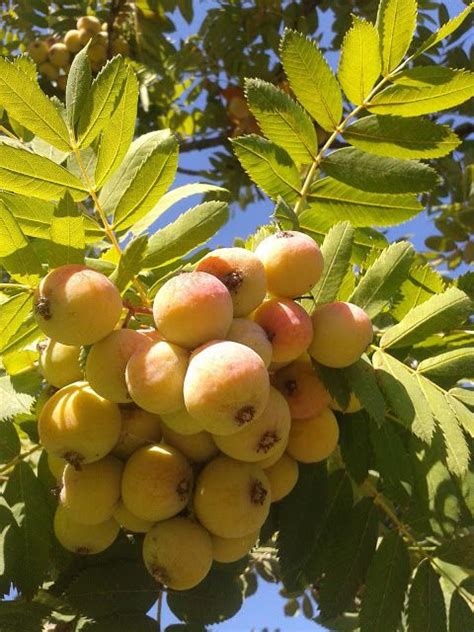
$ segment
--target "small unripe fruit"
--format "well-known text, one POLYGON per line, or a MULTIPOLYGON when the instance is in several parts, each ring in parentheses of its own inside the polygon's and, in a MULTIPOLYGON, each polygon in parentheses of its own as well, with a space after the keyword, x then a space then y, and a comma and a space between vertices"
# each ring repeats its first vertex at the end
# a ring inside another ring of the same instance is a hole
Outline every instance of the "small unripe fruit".
POLYGON ((163 424, 163 438, 165 443, 179 450, 186 458, 195 463, 203 463, 208 461, 217 455, 219 451, 217 446, 211 435, 207 432, 203 431, 195 434, 187 435, 180 434, 169 428, 163 424))
POLYGON ((218 435, 234 434, 257 419, 267 404, 269 393, 269 376, 263 361, 254 351, 243 345, 228 341, 210 344, 197 351, 191 359, 184 383, 184 397, 187 411, 198 420, 208 432, 218 435))
POLYGON ((152 443, 157 445, 160 441, 162 436, 160 418, 158 415, 146 411, 133 404, 120 407, 122 422, 120 435, 112 453, 122 459, 126 459, 134 453, 139 448, 152 443))
POLYGON ((96 43, 92 43, 89 47, 87 52, 91 63, 104 63, 107 58, 107 49, 102 43, 98 42, 96 43))
POLYGON ((254 350, 262 359, 266 367, 270 365, 272 358, 273 349, 265 331, 258 324, 251 320, 242 318, 235 318, 227 334, 227 340, 242 344, 254 350))
POLYGON ((48 454, 47 459, 48 467, 51 473, 58 482, 62 479, 65 468, 67 464, 65 460, 52 454, 48 454))
POLYGON ((76 29, 72 29, 67 32, 64 37, 64 43, 70 52, 75 54, 81 50, 82 46, 80 39, 80 32, 76 29))
POLYGON ((249 315, 263 300, 266 293, 266 284, 264 267, 260 260, 251 252, 243 248, 221 248, 206 255, 197 265, 196 270, 210 274, 218 278, 227 288, 232 297, 234 316, 239 317, 249 315))
POLYGON ((130 48, 128 42, 124 38, 119 36, 112 41, 112 53, 114 56, 120 54, 126 56, 130 54, 130 48))
POLYGON ((88 354, 85 367, 85 376, 92 388, 101 396, 116 403, 128 403, 132 401, 127 386, 125 378, 125 372, 128 361, 135 352, 148 348, 152 344, 149 338, 132 329, 120 329, 112 332, 104 338, 93 345, 88 354))
POLYGON ((121 427, 120 411, 117 405, 102 398, 93 391, 87 383, 79 382, 64 387, 53 395, 44 405, 38 420, 38 430, 41 443, 50 454, 63 458, 74 466, 79 468, 84 464, 96 461, 104 457, 112 450, 118 439, 121 427))
POLYGON ((27 46, 27 52, 36 64, 40 64, 46 61, 48 57, 48 47, 46 43, 42 40, 36 39, 27 46))
POLYGON ((59 504, 54 517, 54 532, 58 540, 63 547, 71 552, 83 555, 97 554, 108 548, 115 540, 119 532, 119 525, 114 519, 110 519, 105 522, 94 525, 86 525, 79 523, 73 519, 68 510, 59 504))
POLYGON ((81 16, 77 21, 77 30, 83 29, 87 29, 96 34, 101 31, 101 22, 97 17, 93 16, 81 16))
POLYGON ((165 413, 171 413, 184 407, 183 392, 183 386, 189 359, 189 353, 184 349, 176 345, 161 341, 136 352, 131 357, 127 365, 125 374, 127 387, 132 400, 143 409, 158 414, 165 413))
POLYGON ((59 77, 59 69, 48 61, 44 61, 46 62, 41 63, 38 67, 39 72, 46 78, 51 81, 56 81, 59 77))
POLYGON ((161 414, 162 423, 172 430, 183 435, 192 435, 200 432, 204 429, 201 423, 195 418, 190 415, 186 408, 183 408, 173 413, 161 414))
POLYGON ((224 538, 211 534, 211 537, 213 549, 213 559, 220 563, 230 563, 239 560, 251 551, 259 537, 259 531, 256 531, 244 536, 237 538, 224 538))
POLYGON ((298 461, 305 463, 313 463, 322 461, 331 455, 337 446, 339 435, 339 429, 335 415, 328 407, 320 415, 308 419, 296 420, 292 422, 287 450, 288 454, 298 461))
POLYGON ((35 293, 34 300, 35 317, 39 327, 50 338, 67 345, 89 345, 95 343, 113 330, 121 315, 122 303, 118 290, 105 275, 81 265, 69 264, 53 270, 42 280, 35 293))
POLYGON ((113 517, 120 526, 127 531, 138 533, 146 533, 154 526, 154 522, 141 519, 134 515, 125 507, 124 503, 120 499, 114 510, 113 517))
POLYGON ((67 76, 65 75, 60 75, 57 80, 57 86, 59 90, 64 91, 66 90, 67 82, 67 76))
POLYGON ((138 517, 150 521, 164 520, 177 514, 187 505, 192 489, 192 469, 185 457, 175 449, 169 446, 147 446, 139 449, 130 457, 125 466, 122 479, 122 500, 129 511, 138 517))
POLYGON ((60 43, 56 43, 51 46, 49 50, 49 59, 52 64, 58 68, 62 68, 66 66, 70 61, 70 53, 68 49, 65 44, 60 43))
POLYGON ((72 518, 80 523, 88 525, 98 524, 112 518, 115 507, 120 498, 120 491, 123 463, 115 457, 109 455, 98 461, 82 466, 80 470, 74 469, 71 465, 67 465, 64 471, 60 496, 60 503, 67 508, 72 518))
POLYGON ((342 302, 335 302, 318 306, 312 315, 313 331, 313 339, 308 349, 311 356, 319 363, 332 368, 344 368, 356 362, 362 355, 373 339, 373 330, 371 321, 365 312, 359 307, 350 303, 342 302))
POLYGON ((146 568, 159 584, 174 590, 188 590, 199 584, 207 576, 212 564, 212 545, 210 536, 205 529, 188 518, 178 517, 157 524, 146 534, 143 544, 143 556, 146 568))
POLYGON ((308 358, 304 357, 295 361, 288 366, 278 371, 273 378, 273 383, 278 390, 282 393, 289 405, 292 419, 303 419, 318 415, 330 404, 330 395, 314 371, 308 358))
POLYGON ((61 388, 73 382, 81 380, 83 376, 83 372, 79 363, 80 347, 65 345, 50 339, 46 341, 46 346, 42 348, 39 360, 39 370, 48 383, 57 388, 61 388))
POLYGON ((298 479, 299 473, 298 465, 294 458, 285 453, 275 464, 264 470, 270 482, 272 502, 276 502, 282 499, 290 493, 296 484, 298 479))
POLYGON ((228 436, 214 436, 214 440, 221 451, 229 456, 242 461, 255 462, 267 458, 279 450, 280 444, 287 445, 291 421, 289 407, 283 396, 275 388, 271 387, 267 404, 262 414, 251 424, 236 434, 228 436))
POLYGON ((297 303, 289 299, 280 299, 276 298, 266 301, 254 311, 253 318, 265 331, 272 345, 272 363, 284 363, 293 361, 305 352, 312 339, 312 328, 311 319, 305 310, 297 303))
POLYGON ((192 349, 212 340, 225 338, 232 322, 233 314, 232 299, 226 287, 214 276, 202 272, 182 273, 168 280, 159 290, 154 300, 153 313, 156 325, 161 334, 169 341, 186 348, 192 349))
POLYGON ((257 247, 255 253, 261 260, 265 268, 268 289, 273 295, 291 298, 301 296, 310 291, 320 278, 323 270, 324 262, 320 249, 313 239, 300 232, 294 231, 284 231, 273 234, 262 241, 257 247))
POLYGON ((337 411, 349 414, 355 413, 360 411, 363 407, 360 401, 355 394, 351 391, 349 401, 346 407, 343 409, 334 398, 332 398, 329 405, 331 409, 337 411))
POLYGON ((234 538, 245 536, 260 529, 268 515, 271 501, 270 490, 270 484, 262 469, 257 464, 240 462, 225 456, 219 456, 205 466, 197 479, 194 497, 194 507, 196 515, 202 525, 212 533, 221 537, 234 538))

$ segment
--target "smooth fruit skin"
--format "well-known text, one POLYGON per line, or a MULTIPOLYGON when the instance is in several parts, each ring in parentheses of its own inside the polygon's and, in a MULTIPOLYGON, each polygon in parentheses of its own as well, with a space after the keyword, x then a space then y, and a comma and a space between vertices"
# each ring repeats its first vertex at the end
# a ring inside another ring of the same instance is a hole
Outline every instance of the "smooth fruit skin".
POLYGON ((185 435, 192 435, 203 431, 203 426, 198 420, 190 415, 186 408, 182 408, 175 412, 167 414, 162 414, 161 417, 163 425, 180 434, 185 435))
POLYGON ((236 434, 228 436, 213 436, 219 449, 224 453, 236 459, 247 462, 257 462, 269 457, 280 449, 280 444, 287 445, 291 422, 290 411, 286 400, 276 388, 271 387, 267 404, 262 414, 251 424, 236 434))
POLYGON ((332 368, 344 368, 356 362, 362 355, 373 339, 373 330, 371 321, 365 312, 358 306, 345 302, 334 302, 317 307, 312 316, 313 330, 313 339, 308 350, 311 356, 319 363, 332 368))
POLYGON ((56 43, 51 46, 49 50, 49 59, 51 63, 55 66, 59 68, 64 68, 70 61, 70 53, 66 45, 62 43, 56 43))
POLYGON ((128 403, 132 401, 125 379, 125 372, 128 361, 135 352, 149 347, 152 343, 148 337, 132 329, 119 329, 112 332, 107 336, 93 345, 88 354, 85 367, 85 377, 93 389, 101 396, 116 403, 128 403))
POLYGON ((276 502, 282 499, 288 495, 296 485, 299 475, 299 470, 297 461, 285 452, 277 462, 264 471, 270 481, 272 502, 276 502))
POLYGON ((89 47, 87 52, 90 59, 92 63, 104 63, 107 58, 107 51, 106 46, 99 42, 97 43, 92 43, 89 47))
POLYGON ((158 444, 162 439, 161 421, 159 416, 141 409, 134 404, 120 406, 122 422, 120 435, 116 444, 113 449, 113 454, 118 457, 125 460, 130 456, 139 448, 149 444, 158 444))
POLYGON ((35 318, 41 330, 50 338, 67 345, 91 345, 111 332, 119 320, 122 309, 122 300, 116 287, 102 274, 81 265, 69 264, 53 270, 42 280, 34 295, 34 306, 35 318))
POLYGON ((323 257, 319 248, 312 238, 300 232, 294 231, 282 231, 265 238, 257 247, 255 253, 261 260, 265 268, 267 283, 269 292, 277 296, 293 298, 303 295, 312 289, 321 276, 324 265, 323 257))
POLYGON ((99 19, 94 16, 81 16, 77 21, 77 30, 83 29, 87 29, 97 34, 101 31, 101 23, 99 19))
POLYGON ((298 359, 286 367, 277 371, 273 377, 272 382, 277 389, 282 393, 288 403, 290 410, 292 419, 305 419, 320 414, 330 403, 330 395, 314 371, 308 358, 304 357, 302 359, 298 359))
POLYGON ((259 535, 259 531, 256 531, 244 536, 237 538, 224 538, 211 534, 212 545, 213 549, 213 559, 220 563, 231 563, 240 559, 250 552, 258 540, 259 535))
POLYGON ((51 473, 58 482, 62 479, 65 468, 67 464, 65 460, 52 454, 47 454, 47 461, 48 467, 51 473))
POLYGON ((188 590, 198 585, 207 575, 213 563, 211 537, 203 527, 187 518, 177 517, 157 524, 145 535, 143 546, 143 558, 147 569, 158 583, 174 590, 188 590))
POLYGON ((47 382, 54 387, 59 388, 80 380, 83 378, 83 372, 79 363, 80 347, 65 345, 50 339, 46 343, 45 347, 42 348, 39 360, 39 370, 47 382))
POLYGON ((262 359, 267 369, 272 361, 273 348, 271 343, 262 327, 252 320, 244 318, 235 318, 227 334, 226 340, 240 343, 254 350, 262 359))
POLYGON ((266 288, 265 270, 261 261, 251 252, 243 248, 220 248, 206 255, 197 266, 195 270, 208 273, 218 278, 226 286, 232 298, 234 317, 248 316, 265 298, 266 288))
POLYGON ((114 510, 113 517, 116 521, 124 530, 136 533, 146 533, 154 526, 154 522, 141 519, 136 516, 129 511, 120 499, 114 510))
POLYGON ((27 52, 36 64, 40 64, 44 62, 48 59, 48 47, 46 43, 42 40, 36 39, 27 46, 27 52))
POLYGON ((159 331, 168 341, 189 349, 193 349, 205 343, 215 339, 224 339, 231 325, 233 316, 233 308, 232 299, 225 285, 215 277, 202 271, 181 274, 168 280, 159 290, 155 298, 153 308, 154 320, 159 331))
POLYGON ((328 407, 318 416, 302 420, 293 420, 291 427, 287 450, 288 454, 298 461, 304 463, 313 463, 322 461, 331 455, 337 446, 339 435, 339 429, 335 415, 328 407))
POLYGON ((121 480, 123 468, 123 463, 115 457, 109 455, 98 461, 82 466, 80 471, 68 464, 64 471, 60 496, 60 503, 67 508, 72 518, 80 523, 88 525, 98 524, 112 518, 115 507, 120 498, 121 480))
POLYGON ((161 414, 172 413, 184 407, 183 393, 183 386, 189 360, 189 355, 188 351, 174 344, 161 341, 135 352, 130 358, 126 366, 125 377, 128 391, 133 401, 142 408, 152 413, 161 414))
POLYGON ((171 446, 154 445, 141 448, 130 457, 125 466, 122 479, 122 500, 129 511, 143 520, 154 521, 164 520, 178 514, 186 505, 191 494, 193 476, 191 466, 183 455, 171 446))
POLYGON ((260 529, 268 515, 271 501, 270 484, 268 479, 258 464, 240 462, 223 455, 217 457, 205 466, 197 479, 194 497, 194 507, 197 518, 205 528, 213 534, 221 537, 234 538, 245 536, 260 529))
POLYGON ((117 405, 102 398, 93 391, 86 382, 77 382, 60 389, 44 404, 38 419, 38 429, 40 441, 49 454, 63 458, 76 467, 99 460, 110 452, 119 438, 121 427, 121 420, 120 411, 117 405))
POLYGON ((42 63, 38 66, 39 72, 45 77, 51 81, 57 80, 59 76, 59 69, 50 62, 46 61, 42 63))
POLYGON ((272 363, 285 363, 293 361, 306 351, 312 339, 313 333, 311 318, 301 306, 290 299, 281 298, 274 298, 266 301, 256 309, 253 315, 253 320, 264 329, 272 345, 272 363))
POLYGON ((197 463, 205 463, 217 455, 219 450, 211 434, 204 431, 193 434, 184 435, 174 431, 163 424, 163 439, 165 443, 177 449, 187 458, 192 462, 197 463))
POLYGON ((238 343, 226 341, 207 345, 193 354, 189 366, 184 383, 184 398, 186 407, 189 413, 198 420, 207 431, 217 435, 229 435, 237 432, 255 421, 263 411, 267 403, 269 394, 269 376, 262 359, 252 350, 238 343))
POLYGON ((272 466, 280 459, 285 452, 287 447, 288 442, 279 442, 274 452, 269 456, 262 460, 257 463, 261 468, 265 470, 272 466))
POLYGON ((333 397, 329 404, 330 408, 333 410, 346 413, 346 414, 350 414, 358 412, 363 408, 362 404, 355 394, 351 391, 349 401, 345 409, 343 409, 333 397))
POLYGON ((112 55, 116 55, 120 54, 126 56, 130 54, 130 48, 128 42, 122 37, 118 37, 112 40, 112 55))
POLYGON ((72 29, 67 32, 64 37, 64 43, 68 49, 72 53, 76 53, 80 51, 82 47, 80 39, 80 32, 76 29, 72 29))
POLYGON ((62 546, 66 549, 74 553, 85 555, 97 554, 108 548, 115 540, 119 532, 119 525, 113 518, 101 523, 94 525, 86 525, 79 523, 73 519, 70 512, 64 507, 59 504, 55 513, 53 526, 56 537, 62 546))

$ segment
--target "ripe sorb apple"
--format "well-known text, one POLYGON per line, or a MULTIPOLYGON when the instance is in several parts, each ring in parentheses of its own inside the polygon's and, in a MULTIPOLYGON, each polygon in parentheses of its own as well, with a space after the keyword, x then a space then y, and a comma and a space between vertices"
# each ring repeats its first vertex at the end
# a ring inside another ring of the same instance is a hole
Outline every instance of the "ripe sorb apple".
POLYGON ((217 446, 210 433, 203 431, 193 434, 180 434, 163 424, 163 437, 165 444, 172 446, 177 449, 187 458, 194 463, 203 463, 208 461, 217 455, 219 451, 217 446))
POLYGON ((100 553, 109 547, 115 540, 119 532, 119 524, 112 518, 102 523, 91 525, 86 525, 79 523, 73 519, 69 511, 63 506, 59 505, 56 510, 54 518, 54 532, 58 540, 63 547, 71 552, 83 555, 88 555, 100 553))
POLYGON ((292 421, 287 451, 295 460, 305 463, 312 463, 319 462, 330 456, 337 446, 339 435, 339 427, 334 413, 327 407, 320 415, 306 419, 292 421))
POLYGON ((302 419, 314 416, 320 414, 324 408, 328 407, 330 400, 330 396, 321 381, 312 368, 309 356, 303 356, 292 363, 276 372, 272 381, 276 388, 282 393, 289 405, 292 419, 302 419))
POLYGON ((256 531, 244 536, 237 538, 224 538, 211 534, 211 537, 213 549, 213 559, 218 562, 223 563, 230 563, 239 560, 252 550, 258 539, 259 535, 259 531, 256 531))
POLYGON ((289 494, 297 483, 299 472, 298 464, 291 456, 285 453, 281 457, 275 464, 264 470, 270 482, 272 502, 277 502, 289 494))
POLYGON ((139 448, 152 443, 156 444, 160 442, 162 436, 160 418, 158 415, 146 411, 133 404, 120 406, 122 422, 119 439, 113 449, 113 454, 122 459, 126 459, 134 453, 139 448))
POLYGON ((254 350, 262 359, 266 367, 270 365, 272 358, 273 349, 266 333, 261 326, 249 319, 245 318, 236 318, 233 321, 226 338, 228 340, 242 344, 254 350))
POLYGON ((73 382, 81 380, 83 376, 83 372, 79 362, 80 347, 65 345, 48 338, 45 345, 41 350, 39 361, 39 369, 46 381, 53 386, 57 388, 61 388, 73 382))

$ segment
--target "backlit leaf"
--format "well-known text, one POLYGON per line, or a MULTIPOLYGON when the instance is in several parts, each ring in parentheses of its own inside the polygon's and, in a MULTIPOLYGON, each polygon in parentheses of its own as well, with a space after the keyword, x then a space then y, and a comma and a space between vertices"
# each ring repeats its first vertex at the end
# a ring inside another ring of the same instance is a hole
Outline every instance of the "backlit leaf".
POLYGON ((324 269, 320 279, 311 291, 316 305, 333 301, 336 297, 342 282, 349 266, 354 234, 354 230, 348 222, 342 222, 333 226, 329 231, 323 242, 321 249, 324 261, 324 269))
POLYGON ((415 32, 417 13, 417 0, 381 0, 379 4, 377 19, 377 27, 379 32, 382 58, 382 67, 383 75, 387 75, 391 71, 397 67, 407 52, 415 32))

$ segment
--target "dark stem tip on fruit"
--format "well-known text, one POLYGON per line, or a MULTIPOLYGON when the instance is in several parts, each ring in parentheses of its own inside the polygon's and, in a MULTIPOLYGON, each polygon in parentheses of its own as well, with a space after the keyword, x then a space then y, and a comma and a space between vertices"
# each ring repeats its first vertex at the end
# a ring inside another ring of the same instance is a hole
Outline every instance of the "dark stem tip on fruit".
POLYGON ((254 418, 255 414, 255 408, 252 406, 245 406, 237 411, 236 416, 235 414, 235 419, 238 425, 241 426, 250 422, 254 418))
POLYGON ((291 232, 287 231, 281 231, 277 233, 276 232, 276 237, 279 238, 292 238, 293 236, 293 234, 291 232))
POLYGON ((261 437, 257 447, 257 452, 260 453, 262 452, 266 454, 280 439, 275 431, 266 431, 261 437))
POLYGON ((256 479, 251 482, 251 502, 254 504, 263 505, 265 501, 268 491, 260 480, 256 479))
POLYGON ((51 487, 50 490, 51 495, 57 498, 58 497, 59 497, 63 486, 61 485, 63 484, 58 484, 58 485, 51 487))
POLYGON ((231 272, 230 272, 223 277, 222 281, 229 291, 231 293, 236 293, 241 285, 243 281, 244 277, 242 272, 236 270, 231 272))
POLYGON ((76 471, 82 471, 82 463, 85 458, 76 452, 72 451, 68 451, 62 455, 62 458, 68 462, 76 471))
POLYGON ((43 296, 39 296, 35 302, 34 308, 35 312, 45 320, 49 320, 52 316, 50 308, 50 303, 49 299, 43 296))
POLYGON ((178 484, 176 488, 176 491, 180 500, 184 501, 185 500, 189 497, 191 486, 190 480, 187 478, 183 478, 178 484))
POLYGON ((297 384, 296 380, 287 380, 284 384, 286 393, 291 396, 292 395, 297 391, 297 384))
POLYGON ((81 546, 76 548, 76 553, 80 555, 87 555, 90 553, 90 549, 88 547, 84 546, 81 546))
POLYGON ((169 576, 166 570, 163 566, 154 563, 151 567, 151 573, 156 582, 163 588, 169 583, 169 576))

